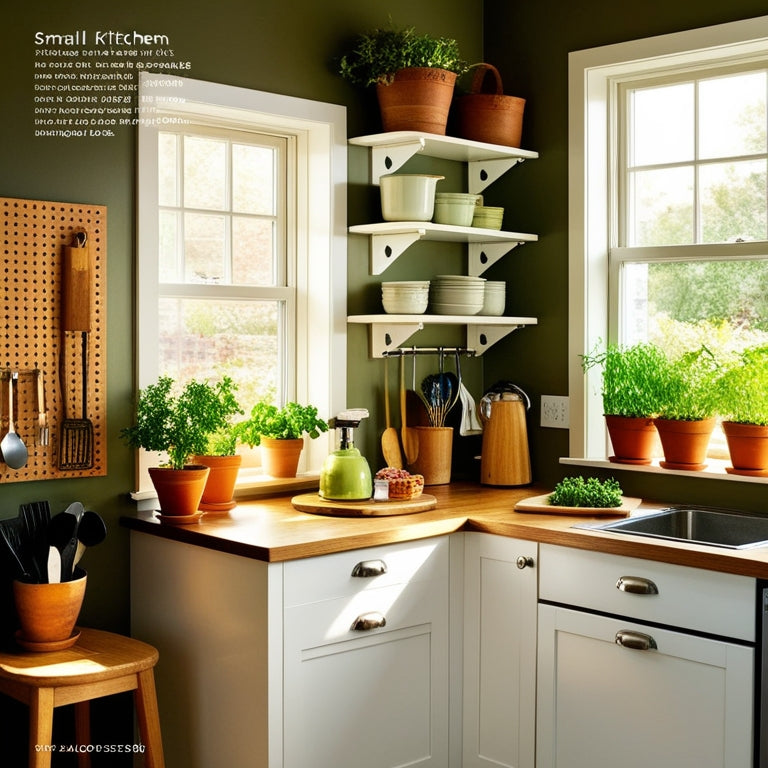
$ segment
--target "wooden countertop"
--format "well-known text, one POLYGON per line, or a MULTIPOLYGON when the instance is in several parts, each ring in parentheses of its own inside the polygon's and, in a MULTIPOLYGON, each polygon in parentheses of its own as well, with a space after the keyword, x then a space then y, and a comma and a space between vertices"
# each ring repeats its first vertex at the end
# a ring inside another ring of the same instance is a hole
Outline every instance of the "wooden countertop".
MULTIPOLYGON (((408 515, 355 518, 316 515, 295 510, 290 503, 291 495, 242 502, 227 514, 206 514, 198 523, 182 526, 163 525, 151 511, 123 517, 120 522, 130 529, 220 551, 270 562, 278 562, 447 534, 462 530, 480 531, 510 537, 702 568, 759 578, 768 578, 768 548, 735 550, 573 528, 576 523, 607 521, 611 518, 514 512, 517 500, 548 492, 540 487, 499 488, 468 483, 454 483, 446 486, 430 486, 427 491, 437 498, 437 509, 408 515)), ((639 511, 668 506, 663 503, 644 502, 639 511)))

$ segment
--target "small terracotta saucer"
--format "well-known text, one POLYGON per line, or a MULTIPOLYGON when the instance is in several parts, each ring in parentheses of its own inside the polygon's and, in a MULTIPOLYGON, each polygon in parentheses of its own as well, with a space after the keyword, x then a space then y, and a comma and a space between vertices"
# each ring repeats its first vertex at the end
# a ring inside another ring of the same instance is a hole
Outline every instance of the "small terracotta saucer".
POLYGON ((218 503, 212 502, 205 502, 201 503, 199 508, 200 510, 210 514, 223 514, 234 508, 238 503, 234 501, 222 502, 218 503))
POLYGON ((205 513, 201 511, 199 511, 191 515, 163 515, 160 511, 154 512, 162 524, 173 525, 186 525, 196 523, 200 520, 205 513))
POLYGON ((73 646, 79 638, 81 633, 79 629, 75 629, 70 637, 63 640, 46 642, 36 642, 25 640, 21 629, 15 632, 15 641, 24 649, 35 652, 48 652, 62 650, 73 646))
POLYGON ((750 469, 737 469, 731 466, 724 468, 728 474, 732 474, 736 475, 756 477, 768 477, 768 470, 762 469, 748 470, 750 469))
POLYGON ((700 471, 706 468, 707 464, 703 463, 699 464, 691 464, 660 461, 659 466, 666 469, 671 469, 695 471, 700 471))
POLYGON ((619 458, 615 456, 611 456, 607 459, 613 463, 618 463, 632 465, 649 465, 652 463, 650 459, 641 459, 623 458, 619 458))

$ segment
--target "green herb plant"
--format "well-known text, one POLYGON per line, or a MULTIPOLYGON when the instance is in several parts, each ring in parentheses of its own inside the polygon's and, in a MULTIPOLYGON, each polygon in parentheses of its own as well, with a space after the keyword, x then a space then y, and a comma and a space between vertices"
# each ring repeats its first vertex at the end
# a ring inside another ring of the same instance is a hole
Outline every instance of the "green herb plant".
POLYGON ((714 417, 717 407, 716 384, 720 368, 718 361, 710 350, 703 345, 697 349, 686 352, 673 360, 668 360, 662 371, 662 395, 657 416, 662 418, 683 421, 695 421, 714 417))
POLYGON ((313 406, 303 406, 294 402, 290 402, 280 409, 271 403, 260 402, 253 406, 249 418, 236 424, 233 431, 240 441, 252 447, 260 445, 262 437, 277 439, 298 439, 305 433, 312 439, 319 437, 320 433, 328 431, 327 422, 319 418, 317 408, 313 406))
POLYGON ((164 453, 168 456, 168 465, 175 469, 182 469, 191 455, 206 453, 210 436, 227 426, 231 417, 242 412, 235 395, 237 387, 228 376, 213 384, 206 381, 190 380, 178 393, 174 394, 175 382, 171 377, 163 376, 156 382, 139 391, 134 425, 122 430, 120 435, 131 447, 164 453))
POLYGON ((725 420, 743 424, 768 425, 768 345, 747 348, 737 357, 724 365, 715 385, 718 412, 725 420))
POLYGON ((425 34, 417 34, 413 27, 401 29, 392 27, 387 29, 375 29, 357 36, 353 48, 339 59, 339 74, 354 85, 365 87, 376 84, 390 84, 398 70, 413 67, 437 68, 461 74, 467 70, 467 63, 461 59, 457 41, 451 38, 435 37, 425 34))
POLYGON ((658 414, 664 391, 664 378, 668 363, 663 351, 653 343, 638 343, 630 346, 609 345, 602 351, 597 350, 582 357, 582 366, 585 372, 594 367, 602 367, 602 398, 604 415, 631 417, 651 418, 658 414))
POLYGON ((554 506, 600 508, 609 508, 621 506, 622 501, 622 490, 618 482, 613 477, 601 482, 598 478, 592 477, 586 480, 581 476, 565 478, 557 484, 549 498, 549 503, 554 506))

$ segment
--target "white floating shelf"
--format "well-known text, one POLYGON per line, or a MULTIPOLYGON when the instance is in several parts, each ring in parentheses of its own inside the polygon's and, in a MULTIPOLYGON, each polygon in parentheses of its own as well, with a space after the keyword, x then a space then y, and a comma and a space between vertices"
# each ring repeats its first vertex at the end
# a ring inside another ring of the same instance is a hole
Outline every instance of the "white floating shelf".
POLYGON ((370 236, 370 273, 376 275, 383 273, 411 245, 421 239, 433 241, 465 243, 469 245, 469 274, 476 277, 514 248, 527 242, 537 242, 538 235, 472 227, 463 227, 425 222, 384 222, 349 226, 349 233, 370 236))
POLYGON ((371 180, 378 185, 380 176, 397 171, 407 160, 419 153, 432 157, 468 163, 468 185, 470 193, 477 194, 499 178, 513 166, 525 160, 538 158, 538 152, 473 141, 456 137, 408 131, 400 131, 349 138, 349 144, 371 148, 371 180))
POLYGON ((517 329, 525 326, 537 324, 537 318, 527 317, 465 315, 415 315, 377 314, 375 315, 356 315, 347 317, 348 323, 368 324, 370 328, 370 357, 383 357, 387 351, 395 350, 401 346, 413 335, 428 325, 467 325, 467 347, 474 350, 478 356, 495 343, 517 329))

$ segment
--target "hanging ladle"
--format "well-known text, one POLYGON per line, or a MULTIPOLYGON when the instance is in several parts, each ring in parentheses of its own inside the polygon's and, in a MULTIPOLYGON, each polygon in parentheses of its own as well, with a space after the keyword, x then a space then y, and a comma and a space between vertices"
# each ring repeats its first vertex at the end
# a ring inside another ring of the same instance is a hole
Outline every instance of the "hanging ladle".
POLYGON ((12 469, 17 470, 25 466, 28 459, 28 451, 25 445, 19 436, 15 431, 13 416, 14 405, 13 396, 13 381, 18 379, 18 372, 14 371, 9 375, 8 382, 9 428, 7 433, 0 444, 0 450, 7 466, 12 469))

